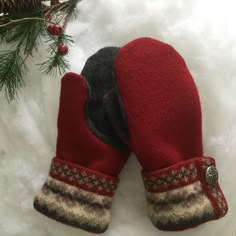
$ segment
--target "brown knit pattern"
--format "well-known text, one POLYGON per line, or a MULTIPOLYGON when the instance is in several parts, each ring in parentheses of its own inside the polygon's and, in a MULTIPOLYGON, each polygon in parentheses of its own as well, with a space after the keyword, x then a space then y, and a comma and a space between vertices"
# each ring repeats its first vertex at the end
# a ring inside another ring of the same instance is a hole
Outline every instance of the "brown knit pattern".
POLYGON ((25 10, 29 10, 33 9, 38 8, 41 6, 41 0, 0 0, 0 13, 11 13, 20 11, 25 10))
POLYGON ((101 233, 105 231, 108 227, 110 219, 110 212, 111 202, 112 198, 110 197, 100 195, 80 189, 77 187, 67 184, 55 179, 49 177, 41 190, 36 196, 34 200, 34 205, 35 209, 45 215, 62 223, 79 228, 94 233, 101 233))
POLYGON ((151 220, 156 227, 163 230, 175 230, 184 229, 196 226, 204 222, 222 217, 227 213, 227 203, 218 183, 213 186, 209 185, 206 180, 206 171, 208 167, 215 166, 214 158, 196 158, 191 160, 176 164, 175 166, 159 171, 148 174, 143 174, 144 183, 146 188, 146 193, 148 204, 148 213, 151 220))
POLYGON ((204 222, 215 218, 215 214, 214 209, 210 201, 203 191, 201 185, 200 181, 196 182, 196 183, 173 190, 161 193, 155 193, 147 192, 148 208, 148 213, 151 220, 155 226, 162 230, 174 230, 184 228, 188 228, 199 224, 204 222))

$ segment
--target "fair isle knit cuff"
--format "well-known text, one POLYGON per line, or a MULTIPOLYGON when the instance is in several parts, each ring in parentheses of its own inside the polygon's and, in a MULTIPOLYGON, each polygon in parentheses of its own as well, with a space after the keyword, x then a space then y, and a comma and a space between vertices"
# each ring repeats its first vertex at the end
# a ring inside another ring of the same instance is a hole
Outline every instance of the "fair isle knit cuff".
POLYGON ((79 228, 94 233, 103 233, 108 227, 110 220, 110 210, 112 197, 117 186, 119 179, 99 173, 80 166, 75 164, 66 162, 57 158, 53 158, 51 166, 49 176, 39 193, 36 196, 34 200, 34 208, 38 211, 47 216, 62 223, 79 228))
POLYGON ((156 227, 162 230, 181 230, 193 227, 210 220, 218 219, 226 214, 228 209, 226 200, 222 192, 218 183, 218 173, 216 169, 214 159, 209 157, 203 157, 199 158, 194 158, 174 165, 155 172, 142 173, 145 187, 148 204, 148 213, 151 220, 156 227))

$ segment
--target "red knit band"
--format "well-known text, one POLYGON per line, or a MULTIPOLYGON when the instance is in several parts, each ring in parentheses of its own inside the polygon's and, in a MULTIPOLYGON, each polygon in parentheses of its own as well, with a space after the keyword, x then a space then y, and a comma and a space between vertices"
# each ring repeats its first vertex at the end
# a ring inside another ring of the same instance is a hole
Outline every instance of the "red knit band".
POLYGON ((197 158, 194 158, 187 161, 181 162, 169 167, 153 172, 147 173, 143 171, 142 173, 145 187, 147 192, 154 193, 158 193, 165 192, 180 188, 194 183, 200 181, 202 188, 204 192, 211 202, 215 210, 216 218, 223 217, 221 216, 225 215, 228 209, 225 197, 224 196, 218 183, 218 182, 213 186, 209 185, 206 180, 206 172, 208 167, 215 167, 215 160, 210 157, 201 157, 197 158))
POLYGON ((147 191, 152 192, 163 192, 174 189, 177 187, 181 187, 192 183, 200 179, 205 176, 205 168, 211 165, 215 166, 215 162, 213 158, 195 158, 187 161, 181 162, 166 168, 157 171, 151 172, 142 172, 143 177, 145 186, 147 191))
POLYGON ((91 192, 106 196, 113 196, 114 192, 115 192, 119 179, 114 177, 103 174, 86 168, 73 163, 70 163, 62 160, 56 157, 54 157, 52 161, 49 174, 50 174, 50 176, 54 178, 62 181, 69 184, 91 192))

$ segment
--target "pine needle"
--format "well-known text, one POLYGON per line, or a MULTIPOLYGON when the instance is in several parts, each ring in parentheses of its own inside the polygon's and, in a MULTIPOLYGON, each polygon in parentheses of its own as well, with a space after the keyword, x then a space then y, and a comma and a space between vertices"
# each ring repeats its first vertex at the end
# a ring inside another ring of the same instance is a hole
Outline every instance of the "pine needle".
POLYGON ((48 59, 48 60, 43 63, 39 64, 40 65, 40 69, 43 73, 56 76, 58 70, 60 75, 64 74, 68 69, 69 71, 70 67, 69 63, 65 58, 65 56, 58 54, 57 50, 59 42, 69 47, 70 46, 72 46, 73 42, 70 35, 62 34, 60 36, 56 37, 49 37, 46 43, 50 43, 49 44, 47 51, 51 55, 48 59))
MULTIPOLYGON (((82 0, 64 0, 55 5, 50 5, 50 0, 35 0, 31 2, 32 6, 40 6, 35 8, 23 8, 26 10, 16 10, 20 8, 10 9, 11 5, 9 5, 8 0, 0 0, 0 2, 4 3, 9 9, 1 14, 0 12, 0 44, 8 43, 12 46, 10 51, 0 52, 0 92, 4 90, 8 101, 14 100, 17 96, 18 89, 24 85, 24 77, 28 69, 25 63, 26 59, 30 56, 33 56, 34 51, 37 51, 42 39, 48 39, 45 43, 49 46, 47 51, 49 55, 45 62, 40 64, 40 69, 45 73, 55 75, 59 71, 60 74, 64 74, 70 67, 69 63, 66 59, 65 55, 61 55, 58 51, 58 45, 62 44, 68 47, 72 45, 72 38, 64 33, 59 36, 53 36, 48 33, 47 28, 49 24, 59 23, 61 26, 64 32, 69 20, 76 15, 76 4, 82 0), (37 5, 38 1, 42 4, 37 5)), ((14 3, 19 4, 24 4, 26 0, 14 0, 14 3)))
POLYGON ((23 47, 23 52, 24 54, 31 53, 32 50, 35 49, 37 51, 38 44, 40 43, 40 37, 43 33, 44 30, 43 25, 43 21, 33 20, 31 21, 27 21, 20 24, 19 24, 13 28, 13 31, 7 41, 9 43, 18 43, 18 47, 23 47))
POLYGON ((8 102, 16 98, 18 89, 24 85, 24 83, 23 79, 26 72, 28 70, 25 64, 23 59, 20 54, 19 50, 17 48, 17 50, 4 53, 4 54, 0 55, 1 59, 0 70, 0 92, 4 87, 6 97, 8 101, 8 102))
POLYGON ((48 58, 48 60, 41 64, 40 65, 40 69, 43 73, 51 75, 56 76, 58 71, 60 75, 64 74, 70 67, 68 61, 62 55, 56 54, 57 55, 48 58))

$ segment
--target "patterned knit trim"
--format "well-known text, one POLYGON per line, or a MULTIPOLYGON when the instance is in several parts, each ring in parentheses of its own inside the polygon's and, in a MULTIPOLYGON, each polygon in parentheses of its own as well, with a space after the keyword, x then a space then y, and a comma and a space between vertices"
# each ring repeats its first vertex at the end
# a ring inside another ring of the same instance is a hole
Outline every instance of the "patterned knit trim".
POLYGON ((145 186, 146 190, 152 192, 159 192, 174 189, 177 187, 184 186, 199 180, 200 177, 198 171, 202 169, 202 171, 205 171, 206 167, 212 165, 216 166, 215 165, 214 159, 210 158, 195 158, 190 160, 178 163, 176 165, 166 168, 160 170, 155 172, 144 172, 142 173, 145 186))
POLYGON ((143 173, 143 178, 147 194, 147 198, 149 205, 149 215, 154 224, 160 229, 169 230, 175 230, 178 228, 189 228, 209 220, 217 219, 225 215, 228 209, 226 200, 217 181, 218 174, 212 175, 211 171, 208 176, 206 172, 215 168, 215 163, 214 158, 204 157, 202 158, 196 158, 176 164, 176 165, 151 173, 143 173))
POLYGON ((147 192, 148 208, 148 213, 151 220, 155 226, 162 230, 175 230, 192 227, 199 224, 204 222, 215 218, 215 214, 214 209, 210 201, 202 190, 201 184, 198 180, 198 182, 189 185, 178 189, 160 193, 153 193, 147 192))
POLYGON ((36 196, 34 200, 34 208, 43 214, 53 219, 65 224, 79 228, 94 233, 103 233, 108 227, 110 220, 110 210, 112 197, 97 195, 67 184, 49 177, 39 193, 36 196))
POLYGON ((117 187, 119 180, 118 178, 113 177, 102 174, 75 164, 64 161, 61 160, 55 157, 54 159, 53 157, 52 163, 50 169, 50 176, 54 178, 62 181, 71 185, 76 186, 82 189, 102 195, 107 196, 113 196, 114 193, 117 187))

